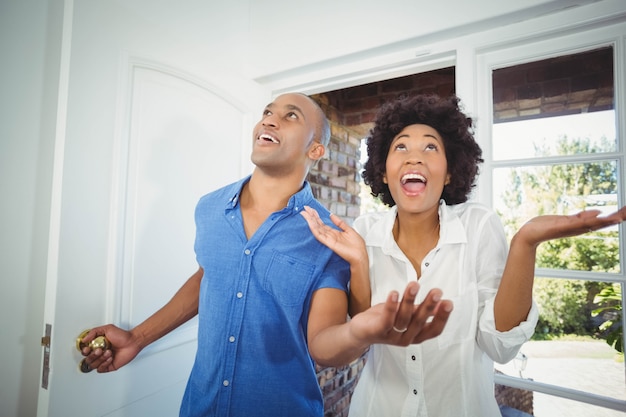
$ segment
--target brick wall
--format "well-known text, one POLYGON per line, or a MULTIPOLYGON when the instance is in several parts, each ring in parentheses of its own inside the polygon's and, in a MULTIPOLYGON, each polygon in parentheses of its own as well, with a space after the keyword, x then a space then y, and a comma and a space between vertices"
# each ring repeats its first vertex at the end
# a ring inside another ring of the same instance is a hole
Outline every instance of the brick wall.
POLYGON ((340 368, 328 367, 317 367, 317 373, 318 381, 324 397, 324 417, 347 417, 349 406, 353 391, 361 371, 365 363, 365 357, 363 356, 348 365, 340 368))
POLYGON ((331 121, 331 139, 326 151, 325 157, 314 166, 308 176, 314 196, 328 209, 350 223, 360 214, 359 181, 360 162, 359 161, 361 136, 350 128, 331 121))
MULTIPOLYGON (((359 133, 340 123, 325 96, 313 96, 328 116, 331 124, 331 139, 324 158, 317 163, 311 170, 308 177, 314 196, 328 209, 350 223, 360 214, 359 181, 360 161, 360 153, 359 149, 361 138, 359 133)), ((317 367, 317 373, 318 381, 324 397, 324 417, 347 417, 350 400, 360 372, 366 360, 362 357, 343 367, 317 367)))
POLYGON ((614 108, 614 91, 613 48, 608 47, 576 54, 542 60, 495 70, 493 72, 494 122, 515 120, 552 115, 562 115, 612 109, 614 108))
POLYGON ((455 92, 455 67, 450 67, 424 73, 416 74, 359 86, 327 92, 313 97, 325 103, 325 111, 330 119, 354 130, 364 137, 367 133, 378 109, 382 104, 402 96, 430 93, 435 93, 441 96, 447 96, 455 92))
MULTIPOLYGON (((331 126, 331 139, 324 158, 311 170, 308 177, 314 195, 324 206, 350 224, 360 213, 360 200, 359 196, 360 188, 360 147, 361 136, 358 132, 342 124, 337 117, 337 113, 331 108, 326 97, 322 96, 313 97, 320 105, 329 118, 331 126)), ((362 357, 343 367, 317 367, 317 373, 318 381, 324 397, 324 417, 347 417, 350 400, 360 372, 366 360, 362 357)))

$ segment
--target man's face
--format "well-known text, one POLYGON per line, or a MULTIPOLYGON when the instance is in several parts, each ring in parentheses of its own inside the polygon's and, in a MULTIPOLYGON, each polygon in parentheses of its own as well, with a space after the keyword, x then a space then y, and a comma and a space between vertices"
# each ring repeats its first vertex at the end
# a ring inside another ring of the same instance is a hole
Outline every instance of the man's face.
POLYGON ((270 172, 286 174, 294 170, 307 170, 311 163, 310 151, 314 146, 323 146, 314 141, 316 130, 322 115, 316 105, 306 96, 299 94, 286 94, 278 97, 264 109, 261 120, 256 124, 253 133, 253 149, 251 159, 256 166, 270 172))

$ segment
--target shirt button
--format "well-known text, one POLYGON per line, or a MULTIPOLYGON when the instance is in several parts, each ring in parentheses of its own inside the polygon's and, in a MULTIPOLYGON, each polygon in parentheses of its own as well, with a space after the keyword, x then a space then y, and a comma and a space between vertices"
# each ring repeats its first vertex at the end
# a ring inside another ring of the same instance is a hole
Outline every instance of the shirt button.
POLYGON ((412 355, 411 358, 414 362, 416 360, 416 356, 414 355, 412 355))
POLYGON ((231 343, 235 341, 235 337, 234 336, 230 336, 229 338, 229 342, 231 342, 231 343))
POLYGON ((428 261, 427 263, 426 261, 425 266, 428 267, 429 265, 428 261))
POLYGON ((414 396, 415 394, 416 396, 418 392, 415 388, 413 391, 414 396))
POLYGON ((248 255, 252 252, 248 249, 245 249, 244 253, 247 255, 248 255))
POLYGON ((223 382, 223 386, 227 387, 228 385, 229 387, 229 382, 228 380, 224 380, 223 382))
POLYGON ((243 297, 243 293, 241 292, 237 292, 236 296, 238 297, 236 298, 241 298, 243 297))

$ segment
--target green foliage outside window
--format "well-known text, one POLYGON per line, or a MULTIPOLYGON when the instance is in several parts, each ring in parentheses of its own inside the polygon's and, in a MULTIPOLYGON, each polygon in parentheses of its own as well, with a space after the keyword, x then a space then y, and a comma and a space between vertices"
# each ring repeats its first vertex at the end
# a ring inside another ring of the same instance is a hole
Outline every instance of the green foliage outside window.
POLYGON ((593 302, 601 307, 592 311, 592 317, 601 316, 604 320, 600 326, 600 330, 606 334, 606 339, 607 343, 619 352, 624 354, 622 324, 621 285, 615 283, 602 289, 594 298, 593 302))
MULTIPOLYGON (((587 209, 606 209, 610 212, 616 210, 617 166, 614 160, 605 161, 561 163, 557 165, 526 166, 504 169, 508 179, 499 198, 502 205, 496 207, 510 239, 524 222, 537 215, 548 214, 570 214, 587 209)), ((618 351, 622 352, 621 296, 614 295, 622 288, 617 284, 586 281, 575 279, 535 279, 534 296, 540 310, 540 317, 534 339, 548 339, 568 334, 585 335, 604 339, 618 351)), ((540 245, 537 252, 537 267, 551 269, 620 273, 618 231, 614 229, 598 231, 580 236, 545 242, 540 245)), ((563 135, 552 149, 535 147, 537 156, 591 154, 612 151, 613 143, 604 139, 593 143, 588 139, 569 139, 563 135)), ((503 174, 494 172, 494 177, 503 174)))

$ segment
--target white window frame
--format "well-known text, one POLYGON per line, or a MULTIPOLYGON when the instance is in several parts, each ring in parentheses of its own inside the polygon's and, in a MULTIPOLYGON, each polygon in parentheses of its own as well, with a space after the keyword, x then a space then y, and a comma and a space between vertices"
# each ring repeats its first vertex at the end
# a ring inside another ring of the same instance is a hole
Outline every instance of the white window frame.
MULTIPOLYGON (((529 37, 522 42, 518 39, 509 43, 503 43, 478 50, 476 56, 476 112, 479 125, 477 136, 481 145, 485 162, 482 166, 477 189, 476 198, 484 204, 493 207, 492 187, 493 171, 497 168, 519 165, 533 165, 526 160, 493 161, 491 141, 491 127, 493 122, 492 85, 492 72, 497 69, 564 55, 569 55, 612 45, 614 53, 614 70, 616 133, 618 140, 616 152, 602 153, 602 159, 616 159, 618 166, 618 206, 624 206, 626 197, 626 116, 623 111, 626 107, 626 98, 624 74, 626 74, 626 23, 622 22, 601 27, 596 27, 578 31, 569 30, 535 37, 529 37)), ((495 375, 496 383, 543 393, 620 411, 626 410, 626 401, 568 388, 504 375, 495 375)), ((622 306, 626 306, 626 295, 624 290, 626 286, 626 229, 622 223, 619 230, 620 242, 620 274, 615 274, 581 271, 567 271, 537 268, 536 274, 543 277, 568 278, 622 283, 622 306)), ((626 330, 624 319, 621 326, 626 330)))

